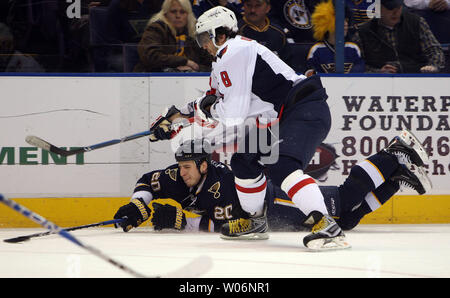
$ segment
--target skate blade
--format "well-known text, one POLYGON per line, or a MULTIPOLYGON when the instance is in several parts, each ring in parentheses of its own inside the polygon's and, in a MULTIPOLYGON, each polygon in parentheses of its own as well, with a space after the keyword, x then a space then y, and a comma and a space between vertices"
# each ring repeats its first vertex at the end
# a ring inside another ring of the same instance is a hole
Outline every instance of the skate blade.
POLYGON ((421 143, 411 132, 407 130, 403 130, 399 136, 403 141, 414 149, 417 153, 421 159, 423 164, 421 166, 424 164, 428 163, 429 159, 429 157, 426 151, 421 144, 421 143))
POLYGON ((415 171, 412 172, 414 173, 421 183, 425 191, 425 193, 428 193, 432 188, 432 183, 425 171, 426 170, 421 167, 416 167, 415 171))
POLYGON ((320 239, 312 240, 307 244, 307 248, 312 251, 322 251, 337 250, 341 250, 351 248, 351 245, 347 242, 345 237, 338 237, 334 238, 322 238, 320 239))
POLYGON ((220 237, 225 240, 265 240, 269 239, 269 234, 267 233, 251 233, 249 234, 242 235, 236 236, 228 236, 221 234, 220 237))

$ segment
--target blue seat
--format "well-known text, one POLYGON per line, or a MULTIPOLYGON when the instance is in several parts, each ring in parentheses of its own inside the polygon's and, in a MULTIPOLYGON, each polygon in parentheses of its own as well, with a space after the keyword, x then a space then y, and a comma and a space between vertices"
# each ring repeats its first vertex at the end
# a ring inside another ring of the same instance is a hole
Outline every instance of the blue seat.
POLYGON ((139 61, 139 55, 137 49, 138 44, 136 43, 128 43, 123 45, 123 61, 124 65, 123 66, 123 71, 126 72, 133 72, 136 65, 139 61))
POLYGON ((90 28, 90 42, 92 46, 103 45, 108 44, 106 35, 108 31, 107 28, 107 7, 103 7, 99 6, 100 7, 92 7, 89 12, 90 28))
POLYGON ((120 41, 116 37, 116 33, 112 31, 108 25, 108 7, 92 7, 89 12, 90 28, 90 50, 94 66, 94 72, 121 72, 123 68, 122 45, 120 41))

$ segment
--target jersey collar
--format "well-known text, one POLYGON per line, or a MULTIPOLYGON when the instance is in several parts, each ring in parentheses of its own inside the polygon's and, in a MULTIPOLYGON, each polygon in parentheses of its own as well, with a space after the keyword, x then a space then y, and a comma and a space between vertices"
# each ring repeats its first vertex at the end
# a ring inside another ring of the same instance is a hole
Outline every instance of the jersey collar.
POLYGON ((257 32, 263 32, 267 31, 270 25, 270 20, 267 16, 265 19, 265 23, 264 27, 260 28, 254 25, 247 20, 245 16, 244 15, 243 20, 252 30, 253 30, 257 32))

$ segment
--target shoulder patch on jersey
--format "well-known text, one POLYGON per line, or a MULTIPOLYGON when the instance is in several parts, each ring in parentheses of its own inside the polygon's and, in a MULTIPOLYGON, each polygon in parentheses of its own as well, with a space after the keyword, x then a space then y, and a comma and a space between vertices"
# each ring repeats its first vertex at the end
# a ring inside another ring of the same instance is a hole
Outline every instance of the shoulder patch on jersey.
POLYGON ((222 56, 226 53, 228 46, 228 45, 222 49, 217 55, 217 57, 222 58, 222 56))
POLYGON ((213 193, 213 195, 215 199, 219 199, 221 195, 219 191, 221 185, 219 180, 218 182, 214 183, 208 190, 208 192, 213 193))
POLYGON ((166 175, 170 175, 169 176, 173 181, 177 181, 177 178, 178 168, 168 168, 170 169, 166 169, 165 172, 166 175))

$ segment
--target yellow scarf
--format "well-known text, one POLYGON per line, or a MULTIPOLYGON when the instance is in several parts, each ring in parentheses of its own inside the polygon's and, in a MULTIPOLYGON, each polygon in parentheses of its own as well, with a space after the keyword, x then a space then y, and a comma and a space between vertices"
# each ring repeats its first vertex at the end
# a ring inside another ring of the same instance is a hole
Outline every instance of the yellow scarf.
POLYGON ((177 47, 175 55, 178 56, 185 56, 184 52, 186 39, 186 35, 184 34, 180 34, 182 35, 177 35, 176 38, 177 47))

